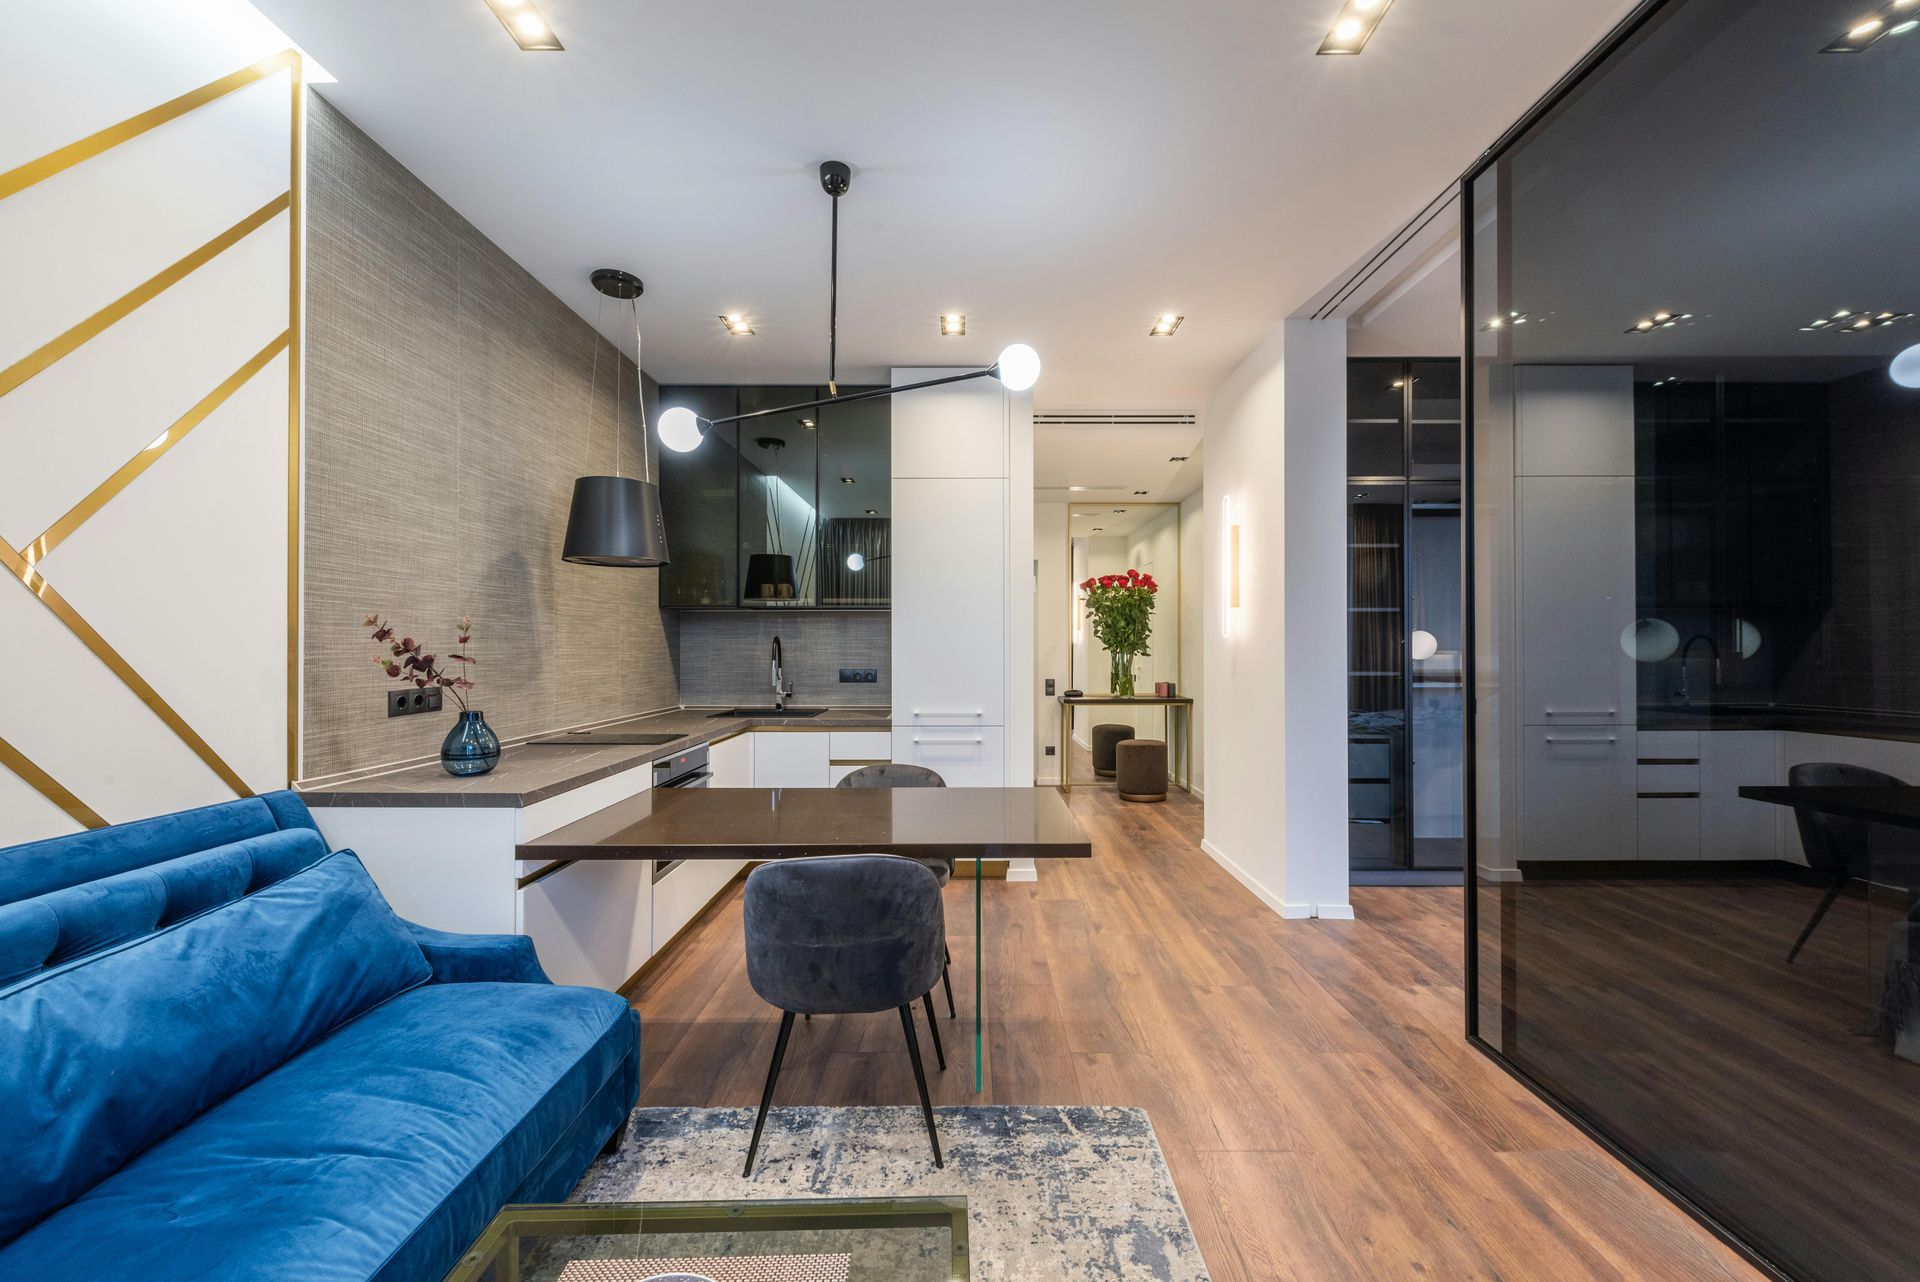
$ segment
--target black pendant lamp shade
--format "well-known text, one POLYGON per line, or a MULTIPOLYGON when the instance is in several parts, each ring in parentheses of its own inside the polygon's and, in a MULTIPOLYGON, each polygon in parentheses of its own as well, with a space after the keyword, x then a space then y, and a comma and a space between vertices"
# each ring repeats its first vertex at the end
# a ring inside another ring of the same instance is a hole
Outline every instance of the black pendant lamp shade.
MULTIPOLYGON (((581 476, 575 481, 562 558, 567 562, 605 567, 640 568, 663 566, 670 563, 659 491, 649 474, 644 479, 613 475, 581 476)), ((591 282, 602 295, 631 303, 644 293, 640 278, 622 270, 603 268, 591 273, 591 282)), ((641 414, 644 465, 646 426, 643 387, 641 414)), ((618 459, 619 408, 616 400, 614 432, 618 459)), ((639 329, 635 310, 636 372, 639 366, 639 329)), ((595 337, 595 385, 599 337, 595 337)))
POLYGON ((748 599, 793 598, 796 592, 792 556, 786 554, 764 553, 749 554, 746 575, 745 594, 748 599))
POLYGON ((563 560, 580 564, 632 568, 657 567, 670 563, 658 486, 637 478, 600 475, 576 479, 563 549, 563 560))

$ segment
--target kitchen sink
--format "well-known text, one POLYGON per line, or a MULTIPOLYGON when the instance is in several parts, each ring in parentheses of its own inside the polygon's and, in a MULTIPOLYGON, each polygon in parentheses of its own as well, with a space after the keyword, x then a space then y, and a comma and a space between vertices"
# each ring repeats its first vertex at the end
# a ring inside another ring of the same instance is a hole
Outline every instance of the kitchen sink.
POLYGON ((713 718, 767 717, 804 718, 819 716, 829 710, 824 707, 795 707, 777 708, 770 705, 757 707, 739 707, 727 709, 709 715, 713 718))

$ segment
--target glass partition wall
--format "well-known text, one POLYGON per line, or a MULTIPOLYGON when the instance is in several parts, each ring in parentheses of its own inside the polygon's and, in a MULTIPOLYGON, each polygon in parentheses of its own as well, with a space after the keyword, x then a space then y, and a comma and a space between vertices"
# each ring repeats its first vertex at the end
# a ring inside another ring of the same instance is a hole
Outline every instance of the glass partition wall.
POLYGON ((1765 1268, 1795 1279, 1920 1278, 1920 793, 1920 323, 1920 258, 1913 235, 1920 195, 1920 0, 1670 0, 1644 9, 1561 94, 1487 155, 1465 184, 1470 669, 1469 1032, 1765 1268))
POLYGON ((1403 873, 1461 869, 1463 748, 1459 362, 1355 359, 1348 362, 1349 772, 1349 855, 1352 872, 1366 880, 1398 880, 1403 873))

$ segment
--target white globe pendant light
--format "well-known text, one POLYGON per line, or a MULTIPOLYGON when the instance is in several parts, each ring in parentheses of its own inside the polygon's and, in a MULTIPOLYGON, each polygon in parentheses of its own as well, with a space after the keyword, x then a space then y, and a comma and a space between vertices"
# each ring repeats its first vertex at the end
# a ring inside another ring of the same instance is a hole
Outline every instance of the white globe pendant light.
POLYGON ((1892 380, 1898 385, 1909 388, 1920 388, 1920 344, 1916 344, 1899 353, 1892 362, 1889 370, 1892 380))
POLYGON ((1040 358, 1034 348, 1024 343, 1014 343, 1002 350, 996 361, 998 376, 1004 387, 1012 391, 1024 391, 1033 387, 1037 381, 1041 370, 1040 358))
POLYGON ((672 407, 661 414, 658 423, 658 435, 662 444, 678 452, 690 452, 699 446, 703 438, 697 417, 692 410, 682 407, 672 407))

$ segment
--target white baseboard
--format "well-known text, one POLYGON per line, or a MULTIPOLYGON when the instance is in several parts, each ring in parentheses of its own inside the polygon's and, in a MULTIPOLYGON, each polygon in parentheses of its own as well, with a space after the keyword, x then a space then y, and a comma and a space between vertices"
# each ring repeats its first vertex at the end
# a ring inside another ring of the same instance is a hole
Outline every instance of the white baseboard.
POLYGON ((1032 859, 1015 859, 1009 861, 1005 879, 1009 882, 1038 882, 1036 861, 1032 859))
POLYGON ((1209 841, 1202 839, 1201 849, 1228 871, 1231 875, 1271 909, 1284 919, 1292 920, 1311 919, 1315 914, 1315 906, 1309 903, 1288 902, 1275 894, 1209 841))
POLYGON ((1334 904, 1324 903, 1314 905, 1314 916, 1322 919, 1335 920, 1355 920, 1355 914, 1350 903, 1340 903, 1334 904))

